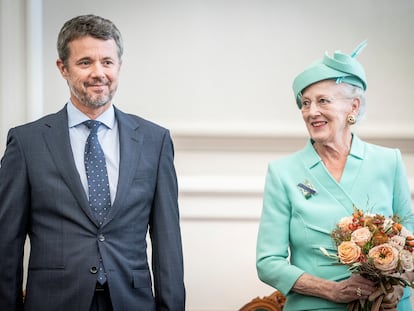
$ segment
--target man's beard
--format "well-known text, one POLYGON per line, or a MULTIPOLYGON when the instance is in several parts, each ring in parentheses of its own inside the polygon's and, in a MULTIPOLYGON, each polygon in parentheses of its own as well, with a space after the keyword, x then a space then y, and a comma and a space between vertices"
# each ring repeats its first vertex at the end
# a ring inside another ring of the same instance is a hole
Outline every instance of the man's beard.
POLYGON ((72 92, 79 101, 79 102, 85 106, 92 108, 98 108, 104 106, 109 102, 111 101, 115 92, 115 90, 111 90, 110 89, 109 94, 97 94, 94 96, 90 94, 86 91, 86 85, 85 88, 80 90, 78 88, 71 86, 72 92))
POLYGON ((112 100, 113 94, 114 93, 110 93, 107 95, 100 95, 94 96, 94 97, 87 93, 83 93, 82 95, 78 94, 76 94, 81 103, 88 107, 95 108, 101 107, 105 105, 112 100))

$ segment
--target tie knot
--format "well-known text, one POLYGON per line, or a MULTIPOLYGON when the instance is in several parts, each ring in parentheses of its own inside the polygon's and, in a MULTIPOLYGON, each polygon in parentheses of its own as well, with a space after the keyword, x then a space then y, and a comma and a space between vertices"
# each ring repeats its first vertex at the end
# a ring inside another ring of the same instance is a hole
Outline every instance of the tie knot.
POLYGON ((88 121, 84 121, 83 124, 84 124, 92 131, 90 132, 94 132, 96 133, 99 127, 102 123, 102 122, 95 120, 86 120, 88 121))

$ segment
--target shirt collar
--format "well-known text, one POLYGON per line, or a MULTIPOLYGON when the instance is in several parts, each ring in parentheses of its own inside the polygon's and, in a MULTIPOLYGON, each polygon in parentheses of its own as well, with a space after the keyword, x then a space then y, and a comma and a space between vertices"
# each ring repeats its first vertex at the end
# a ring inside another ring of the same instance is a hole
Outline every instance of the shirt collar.
MULTIPOLYGON (((74 127, 75 127, 80 124, 87 120, 91 119, 74 106, 71 100, 69 100, 67 106, 68 120, 68 124, 69 128, 74 127)), ((111 104, 108 109, 103 112, 96 120, 97 120, 103 123, 107 128, 111 129, 114 127, 115 123, 115 115, 113 105, 111 104)))

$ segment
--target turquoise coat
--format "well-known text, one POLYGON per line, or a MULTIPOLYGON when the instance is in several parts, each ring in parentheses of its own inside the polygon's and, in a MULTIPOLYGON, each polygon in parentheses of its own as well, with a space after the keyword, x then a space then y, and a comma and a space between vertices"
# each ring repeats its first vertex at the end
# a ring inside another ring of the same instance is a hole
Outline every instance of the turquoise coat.
MULTIPOLYGON (((335 265, 332 259, 322 254, 319 248, 324 247, 331 253, 336 253, 336 248, 329 234, 340 219, 352 215, 354 205, 363 210, 388 216, 395 214, 405 217, 411 217, 411 197, 406 174, 399 150, 382 147, 364 142, 354 135, 350 153, 341 179, 339 183, 330 175, 309 140, 305 148, 289 156, 270 163, 267 172, 262 212, 257 241, 257 269, 259 277, 262 281, 277 289, 288 297, 284 311, 297 310, 346 310, 346 304, 338 304, 318 298, 294 293, 291 289, 295 282, 304 272, 322 278, 338 282, 351 276, 346 266, 335 265), (308 183, 318 192, 307 198, 297 185, 308 183)), ((412 310, 407 297, 408 307, 400 310, 412 310)), ((409 224, 405 225, 411 229, 409 224)))

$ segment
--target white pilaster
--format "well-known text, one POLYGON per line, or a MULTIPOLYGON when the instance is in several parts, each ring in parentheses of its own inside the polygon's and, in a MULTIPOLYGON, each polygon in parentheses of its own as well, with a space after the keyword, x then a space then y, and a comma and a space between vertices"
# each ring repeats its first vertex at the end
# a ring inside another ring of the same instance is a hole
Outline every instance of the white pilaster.
POLYGON ((5 148, 6 134, 9 128, 25 121, 26 117, 26 111, 25 107, 26 97, 26 64, 25 19, 25 0, 0 0, 0 91, 0 153, 2 154, 5 148))
POLYGON ((44 113, 43 104, 44 101, 43 96, 43 52, 42 19, 42 0, 25 0, 26 6, 26 45, 27 43, 26 53, 27 73, 26 78, 27 90, 26 97, 27 119, 29 121, 40 118, 44 113))

